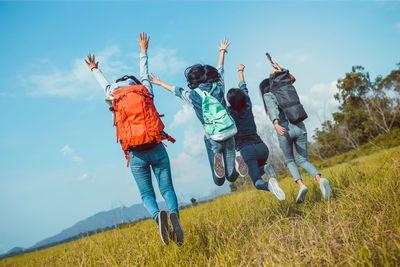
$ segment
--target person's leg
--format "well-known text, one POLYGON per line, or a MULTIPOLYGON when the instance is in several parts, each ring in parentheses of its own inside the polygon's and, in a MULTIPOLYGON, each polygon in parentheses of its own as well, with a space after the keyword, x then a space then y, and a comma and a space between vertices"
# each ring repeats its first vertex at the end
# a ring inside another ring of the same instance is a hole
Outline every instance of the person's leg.
POLYGON ((226 179, 230 182, 235 182, 239 175, 240 174, 236 171, 235 166, 236 149, 234 137, 228 139, 223 142, 223 156, 225 168, 225 173, 226 179))
MULTIPOLYGON (((213 141, 209 139, 207 139, 204 135, 204 140, 206 148, 210 166, 212 171, 212 175, 214 182, 217 186, 221 186, 223 185, 225 181, 225 177, 221 178, 218 178, 215 173, 214 168, 214 160, 215 154, 212 148, 214 148, 213 147, 210 141, 213 141)), ((216 146, 215 144, 215 148, 217 148, 216 146)))
POLYGON ((293 141, 291 137, 287 133, 284 137, 278 134, 278 139, 281 150, 285 158, 287 166, 295 182, 301 186, 302 182, 301 180, 302 180, 300 173, 295 162, 295 160, 293 152, 293 141))
POLYGON ((305 127, 303 123, 300 124, 296 126, 298 126, 296 130, 297 131, 297 135, 294 144, 296 149, 297 155, 298 164, 312 176, 319 184, 320 178, 320 174, 316 168, 308 161, 308 150, 307 133, 305 127))
POLYGON ((162 143, 161 143, 151 150, 149 155, 152 168, 159 186, 159 190, 167 205, 169 212, 176 212, 179 216, 178 204, 172 181, 170 163, 169 159, 168 154, 162 143))
MULTIPOLYGON (((284 136, 278 135, 278 140, 282 151, 286 160, 287 165, 289 170, 298 186, 300 187, 296 200, 297 203, 301 203, 303 202, 308 191, 308 188, 304 185, 299 171, 296 165, 294 156, 293 151, 293 129, 289 129, 289 130, 292 135, 292 137, 289 133, 284 136)), ((289 125, 288 128, 293 126, 294 125, 289 125)))
MULTIPOLYGON (((271 168, 266 170, 268 172, 269 176, 267 175, 269 180, 268 181, 267 186, 268 184, 268 191, 269 191, 280 200, 285 200, 285 194, 278 184, 275 172, 274 171, 270 165, 269 164, 267 165, 271 168)), ((259 143, 254 145, 255 150, 257 159, 258 159, 258 169, 260 176, 260 178, 264 172, 265 174, 265 170, 264 170, 259 171, 261 166, 265 166, 268 159, 269 153, 268 147, 263 143, 259 143)))
POLYGON ((321 174, 318 171, 308 160, 308 155, 307 144, 308 146, 307 137, 307 132, 305 127, 303 123, 298 124, 298 129, 299 135, 295 143, 299 165, 311 175, 319 185, 321 191, 323 196, 326 200, 330 199, 332 195, 332 191, 330 187, 329 181, 325 178, 321 178, 321 174))
POLYGON ((251 179, 255 187, 259 190, 263 190, 268 191, 268 183, 262 179, 261 175, 260 174, 258 161, 256 156, 255 153, 254 145, 245 145, 240 151, 240 153, 242 157, 248 168, 248 172, 251 179))
POLYGON ((145 152, 138 152, 130 151, 130 165, 131 171, 138 187, 144 205, 147 210, 152 218, 158 223, 158 219, 159 209, 156 200, 154 189, 152 184, 150 167, 150 163, 148 158, 145 152))
POLYGON ((176 241, 179 246, 183 244, 184 240, 184 234, 182 228, 180 224, 177 198, 174 189, 172 181, 170 165, 168 154, 165 148, 161 142, 160 144, 151 151, 151 165, 157 181, 158 183, 160 192, 164 199, 167 205, 169 212, 169 217, 171 222, 172 230, 172 234, 171 238, 176 241))

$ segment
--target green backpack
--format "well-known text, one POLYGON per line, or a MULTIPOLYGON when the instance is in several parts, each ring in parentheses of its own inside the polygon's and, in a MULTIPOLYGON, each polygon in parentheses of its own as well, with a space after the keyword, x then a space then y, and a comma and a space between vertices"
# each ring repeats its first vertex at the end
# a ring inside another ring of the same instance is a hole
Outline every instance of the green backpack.
POLYGON ((213 86, 209 93, 198 88, 193 90, 200 95, 202 99, 202 110, 204 122, 205 122, 204 127, 206 135, 213 140, 218 141, 223 141, 228 139, 234 136, 237 132, 236 124, 233 119, 228 113, 224 107, 216 98, 211 95, 215 89, 218 83, 213 83, 213 86))

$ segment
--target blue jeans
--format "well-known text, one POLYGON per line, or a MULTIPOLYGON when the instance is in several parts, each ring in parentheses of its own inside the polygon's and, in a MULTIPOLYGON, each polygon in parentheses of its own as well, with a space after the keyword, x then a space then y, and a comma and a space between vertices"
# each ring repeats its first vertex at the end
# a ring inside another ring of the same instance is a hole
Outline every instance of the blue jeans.
POLYGON ((169 212, 174 212, 179 215, 177 199, 172 182, 170 164, 168 155, 162 143, 160 143, 152 149, 144 151, 130 151, 130 165, 133 176, 139 189, 144 206, 150 214, 153 219, 157 222, 157 218, 159 213, 159 208, 156 201, 156 198, 152 182, 150 166, 152 168, 159 187, 160 192, 167 205, 169 212))
POLYGON ((268 178, 275 178, 277 177, 275 172, 271 165, 267 161, 269 153, 268 147, 262 142, 262 143, 253 144, 245 145, 240 151, 241 156, 247 165, 250 178, 251 178, 254 185, 258 190, 263 190, 268 191, 268 183, 260 177, 265 173, 268 178))
POLYGON ((212 172, 213 179, 216 185, 220 186, 224 184, 225 178, 219 178, 215 176, 214 169, 214 155, 217 153, 221 153, 223 157, 225 169, 225 174, 226 179, 230 182, 234 182, 239 175, 235 168, 235 158, 236 154, 235 147, 235 142, 234 137, 228 139, 224 141, 215 141, 204 136, 204 140, 212 172))
POLYGON ((278 140, 282 151, 286 161, 287 166, 289 170, 295 181, 302 179, 299 171, 296 165, 295 159, 293 151, 293 144, 296 148, 298 164, 312 176, 315 178, 316 175, 320 174, 312 164, 308 161, 307 138, 307 132, 303 121, 295 125, 288 122, 285 122, 279 125, 289 130, 285 136, 278 135, 278 140))

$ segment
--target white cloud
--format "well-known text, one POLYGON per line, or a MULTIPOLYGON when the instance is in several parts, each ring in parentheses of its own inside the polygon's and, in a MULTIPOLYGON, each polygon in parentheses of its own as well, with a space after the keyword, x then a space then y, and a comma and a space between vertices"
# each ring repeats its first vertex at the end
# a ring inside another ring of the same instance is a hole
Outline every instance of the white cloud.
POLYGON ((305 108, 306 112, 308 113, 309 117, 305 122, 309 133, 313 133, 315 128, 320 128, 322 122, 332 119, 332 113, 337 111, 339 103, 334 99, 334 95, 337 91, 337 86, 336 88, 337 81, 333 81, 329 83, 318 83, 313 85, 310 90, 304 91, 299 95, 301 102, 305 108))
POLYGON ((175 128, 180 125, 181 125, 197 120, 195 113, 193 109, 190 105, 186 104, 185 103, 182 107, 182 109, 177 112, 174 116, 173 121, 171 124, 172 129, 173 128, 175 128))
POLYGON ((81 156, 77 155, 74 149, 72 149, 67 143, 61 150, 64 156, 68 156, 71 157, 72 160, 78 163, 82 163, 83 162, 83 158, 81 156))
MULTIPOLYGON (((198 181, 204 181, 212 183, 211 173, 207 157, 202 156, 200 157, 196 157, 185 152, 181 152, 177 157, 171 160, 171 166, 175 183, 179 186, 198 181)), ((206 152, 204 148, 201 152, 205 154, 206 152)))
MULTIPOLYGON (((73 59, 71 65, 68 69, 60 65, 54 68, 46 74, 34 74, 27 77, 23 82, 27 90, 28 96, 37 97, 50 96, 72 98, 90 99, 96 96, 100 96, 104 93, 84 61, 84 57, 73 59)), ((124 75, 134 73, 138 78, 139 74, 139 53, 125 53, 116 45, 111 45, 96 54, 96 61, 99 61, 99 67, 103 72, 107 80, 111 82, 124 75), (132 61, 133 57, 137 63, 132 61)), ((173 49, 155 48, 149 54, 149 72, 165 72, 172 73, 181 72, 185 65, 187 64, 176 56, 177 50, 173 49)))
POLYGON ((86 173, 85 173, 79 177, 79 180, 85 180, 89 178, 89 175, 86 173))
POLYGON ((309 57, 309 55, 303 52, 300 52, 292 51, 284 54, 284 56, 288 61, 289 62, 297 61, 301 63, 308 61, 309 57))
POLYGON ((159 48, 159 47, 149 52, 149 67, 150 71, 155 73, 168 71, 168 73, 183 73, 183 71, 188 64, 183 60, 179 59, 176 55, 177 53, 177 49, 173 49, 159 48))
POLYGON ((205 152, 204 145, 205 147, 204 140, 204 132, 199 123, 198 125, 194 125, 185 129, 184 136, 184 151, 190 154, 190 155, 197 156, 202 153, 205 152))

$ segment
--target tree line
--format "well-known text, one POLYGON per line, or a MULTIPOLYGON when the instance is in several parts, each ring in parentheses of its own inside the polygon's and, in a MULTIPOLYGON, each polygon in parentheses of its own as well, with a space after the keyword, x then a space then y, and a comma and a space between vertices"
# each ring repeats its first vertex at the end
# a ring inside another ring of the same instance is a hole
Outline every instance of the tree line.
POLYGON ((316 129, 314 136, 314 141, 310 146, 310 151, 311 155, 321 160, 354 149, 358 149, 362 145, 369 142, 373 139, 382 134, 388 133, 395 127, 400 127, 400 63, 398 63, 396 68, 386 77, 380 75, 373 79, 363 66, 353 66, 351 72, 346 73, 344 78, 338 80, 337 85, 338 91, 334 96, 339 103, 338 111, 332 114, 332 120, 328 120, 322 123, 321 129, 316 129))

